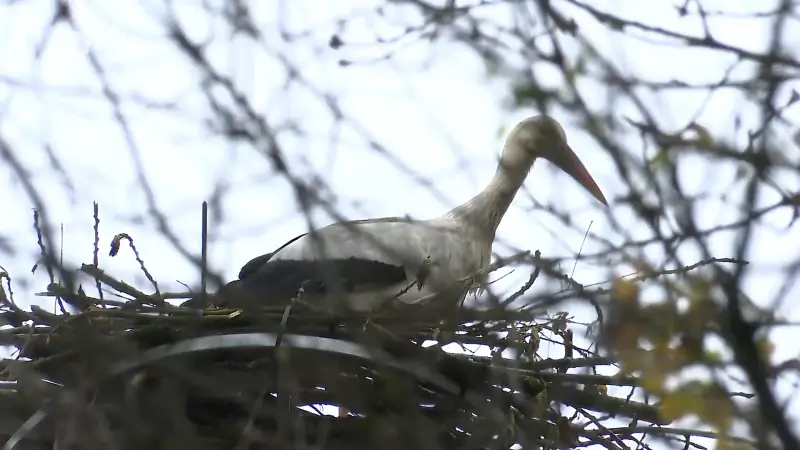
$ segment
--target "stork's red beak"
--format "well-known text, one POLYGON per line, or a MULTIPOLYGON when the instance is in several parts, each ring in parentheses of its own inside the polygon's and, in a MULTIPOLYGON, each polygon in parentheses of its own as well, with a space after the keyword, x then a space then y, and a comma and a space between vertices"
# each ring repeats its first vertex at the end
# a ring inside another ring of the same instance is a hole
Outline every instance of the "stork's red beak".
POLYGON ((576 181, 588 191, 599 201, 604 205, 609 206, 602 192, 577 155, 567 144, 559 154, 557 160, 552 162, 576 181))

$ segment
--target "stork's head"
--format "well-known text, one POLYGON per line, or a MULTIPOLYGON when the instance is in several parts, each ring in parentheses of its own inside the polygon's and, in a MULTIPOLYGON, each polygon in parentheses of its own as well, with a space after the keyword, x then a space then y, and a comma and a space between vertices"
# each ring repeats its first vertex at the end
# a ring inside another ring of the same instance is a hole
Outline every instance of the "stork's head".
POLYGON ((594 180, 578 157, 568 144, 565 132, 559 123, 549 116, 541 115, 528 118, 520 122, 511 132, 508 137, 504 153, 509 153, 512 160, 519 161, 523 160, 530 164, 537 158, 548 160, 579 183, 601 203, 607 206, 607 201, 594 180))

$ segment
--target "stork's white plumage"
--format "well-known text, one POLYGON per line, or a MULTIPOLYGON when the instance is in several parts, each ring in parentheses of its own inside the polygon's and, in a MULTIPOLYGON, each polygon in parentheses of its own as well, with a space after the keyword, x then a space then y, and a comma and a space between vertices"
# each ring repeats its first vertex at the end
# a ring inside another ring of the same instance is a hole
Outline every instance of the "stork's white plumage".
POLYGON ((404 303, 415 303, 423 298, 455 305, 466 296, 467 290, 456 281, 473 275, 490 264, 493 240, 499 223, 537 158, 547 159, 575 179, 600 202, 607 206, 604 196, 577 156, 568 145, 564 131, 557 121, 547 116, 535 116, 521 122, 509 133, 496 173, 486 188, 472 199, 437 218, 417 221, 403 218, 384 218, 338 223, 298 236, 271 253, 254 258, 241 269, 238 280, 228 285, 235 288, 236 296, 228 295, 224 302, 226 306, 264 305, 289 300, 303 287, 303 301, 328 309, 374 310, 394 299, 404 303))

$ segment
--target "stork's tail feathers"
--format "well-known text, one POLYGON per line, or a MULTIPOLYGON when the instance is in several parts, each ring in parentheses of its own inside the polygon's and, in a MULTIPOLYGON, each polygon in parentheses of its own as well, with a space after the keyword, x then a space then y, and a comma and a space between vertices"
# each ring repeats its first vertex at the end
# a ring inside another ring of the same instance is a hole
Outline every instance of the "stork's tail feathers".
POLYGON ((248 296, 245 291, 241 288, 239 280, 234 280, 223 286, 216 293, 205 296, 205 303, 202 298, 198 297, 187 300, 179 306, 198 309, 203 309, 207 307, 230 308, 243 308, 256 303, 256 301, 248 296))

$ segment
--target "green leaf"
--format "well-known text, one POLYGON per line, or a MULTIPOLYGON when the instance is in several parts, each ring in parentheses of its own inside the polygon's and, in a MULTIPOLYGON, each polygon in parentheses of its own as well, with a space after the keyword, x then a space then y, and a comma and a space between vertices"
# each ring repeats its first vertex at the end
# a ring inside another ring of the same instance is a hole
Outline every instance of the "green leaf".
POLYGON ((531 100, 535 100, 541 97, 541 92, 537 87, 530 84, 524 81, 523 83, 515 85, 513 89, 513 100, 515 105, 518 106, 530 103, 531 100))
POLYGON ((702 126, 695 123, 691 123, 687 128, 687 132, 690 130, 696 132, 696 137, 691 140, 696 145, 701 148, 709 148, 713 147, 715 142, 708 129, 702 126))
POLYGON ((647 162, 647 165, 650 170, 654 172, 661 170, 666 170, 671 168, 673 163, 672 162, 668 150, 664 149, 660 149, 658 153, 647 162))
POLYGON ((502 124, 498 127, 497 132, 497 137, 500 138, 504 137, 506 133, 506 126, 503 124, 502 124))

